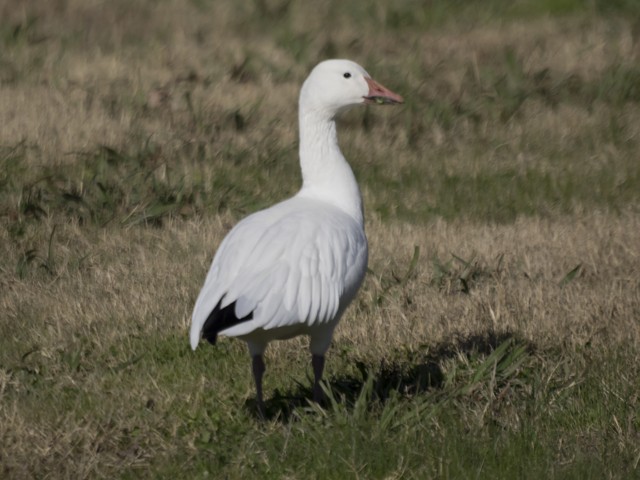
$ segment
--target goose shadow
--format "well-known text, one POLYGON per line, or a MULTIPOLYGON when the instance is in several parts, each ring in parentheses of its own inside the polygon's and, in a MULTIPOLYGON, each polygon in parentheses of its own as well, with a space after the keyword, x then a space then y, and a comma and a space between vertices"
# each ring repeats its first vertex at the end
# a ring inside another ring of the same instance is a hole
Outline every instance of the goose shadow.
MULTIPOLYGON (((333 398, 349 406, 353 406, 372 376, 371 397, 381 404, 386 403, 392 395, 410 396, 444 388, 445 376, 442 366, 443 362, 458 355, 488 355, 506 341, 514 341, 521 345, 525 344, 530 350, 534 349, 534 345, 510 331, 501 332, 487 331, 469 335, 453 334, 451 338, 432 346, 425 346, 406 353, 400 358, 392 360, 384 359, 378 362, 367 362, 357 359, 352 360, 355 364, 358 373, 343 375, 334 375, 324 381, 333 398)), ((308 411, 312 401, 311 382, 308 378, 306 384, 298 383, 295 387, 283 392, 276 390, 271 398, 265 400, 265 410, 263 416, 259 413, 254 399, 246 400, 245 406, 256 418, 285 423, 292 419, 296 411, 308 411)), ((329 408, 329 402, 325 400, 322 408, 329 408)))

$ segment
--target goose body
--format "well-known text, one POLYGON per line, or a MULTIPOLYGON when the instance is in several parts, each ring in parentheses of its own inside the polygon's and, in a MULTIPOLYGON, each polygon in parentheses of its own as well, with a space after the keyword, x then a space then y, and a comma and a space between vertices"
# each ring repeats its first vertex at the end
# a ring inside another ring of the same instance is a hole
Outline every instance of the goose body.
POLYGON ((335 124, 335 116, 349 106, 367 103, 402 103, 402 98, 373 81, 363 68, 349 60, 328 60, 315 67, 301 89, 299 105, 300 155, 303 185, 296 195, 273 206, 244 218, 229 233, 218 248, 194 308, 190 333, 190 344, 195 351, 201 337, 214 344, 218 334, 246 340, 252 358, 259 408, 262 408, 262 376, 265 369, 262 357, 269 342, 301 335, 309 335, 315 380, 314 397, 317 401, 321 396, 320 381, 324 364, 324 355, 329 347, 335 326, 360 287, 367 268, 368 250, 360 191, 352 171, 339 149, 335 124))

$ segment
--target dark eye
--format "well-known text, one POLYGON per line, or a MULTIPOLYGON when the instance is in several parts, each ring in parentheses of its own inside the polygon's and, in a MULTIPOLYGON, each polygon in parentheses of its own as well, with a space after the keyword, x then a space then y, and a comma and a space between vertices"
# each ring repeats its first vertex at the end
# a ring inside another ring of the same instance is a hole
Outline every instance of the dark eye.
POLYGON ((347 79, 350 78, 351 78, 351 73, 347 72, 343 74, 343 77, 347 79))

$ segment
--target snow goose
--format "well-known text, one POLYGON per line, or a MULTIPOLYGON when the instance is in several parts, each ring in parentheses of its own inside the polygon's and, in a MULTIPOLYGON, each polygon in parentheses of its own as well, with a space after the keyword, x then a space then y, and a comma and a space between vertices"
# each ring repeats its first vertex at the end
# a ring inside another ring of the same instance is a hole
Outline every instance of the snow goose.
POLYGON ((314 378, 313 395, 316 402, 322 398, 321 381, 326 354, 338 321, 360 287, 367 269, 368 249, 364 227, 362 199, 354 174, 341 152, 337 140, 335 118, 342 111, 354 105, 403 103, 402 97, 374 81, 361 66, 349 60, 326 60, 317 65, 303 84, 299 99, 299 152, 303 184, 296 196, 244 218, 230 231, 218 249, 194 308, 190 333, 190 344, 195 351, 201 336, 214 345, 219 334, 243 339, 247 342, 255 381, 258 409, 263 412, 262 378, 265 370, 263 355, 269 342, 305 334, 309 336, 314 378))

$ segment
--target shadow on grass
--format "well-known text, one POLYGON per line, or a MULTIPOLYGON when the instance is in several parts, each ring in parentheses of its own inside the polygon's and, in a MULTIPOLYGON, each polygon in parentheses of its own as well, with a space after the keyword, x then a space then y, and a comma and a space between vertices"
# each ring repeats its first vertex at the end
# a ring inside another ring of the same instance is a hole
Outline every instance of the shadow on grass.
MULTIPOLYGON (((536 347, 531 342, 525 341, 512 332, 502 332, 488 331, 466 336, 456 335, 432 348, 408 352, 401 358, 391 361, 383 360, 377 364, 354 360, 360 375, 350 375, 336 376, 325 380, 325 385, 336 399, 350 407, 354 405, 361 394, 369 377, 373 376, 371 400, 383 405, 393 396, 399 394, 404 397, 443 389, 445 385, 445 375, 441 366, 444 361, 459 355, 469 358, 490 355, 507 342, 514 346, 523 346, 529 351, 534 351, 536 347)), ((265 416, 267 420, 284 422, 288 422, 297 410, 308 409, 312 399, 311 381, 308 385, 299 384, 296 388, 282 393, 277 390, 273 397, 265 401, 265 416)), ((245 402, 245 406, 257 419, 259 416, 254 399, 250 399, 245 402)), ((329 408, 329 402, 324 402, 323 408, 329 408)))

